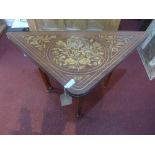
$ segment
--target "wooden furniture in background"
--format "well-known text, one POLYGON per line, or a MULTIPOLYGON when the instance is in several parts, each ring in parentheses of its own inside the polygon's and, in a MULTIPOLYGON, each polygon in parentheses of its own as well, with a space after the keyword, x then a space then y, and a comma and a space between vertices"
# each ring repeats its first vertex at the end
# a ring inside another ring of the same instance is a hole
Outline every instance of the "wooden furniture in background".
POLYGON ((5 30, 6 28, 6 25, 2 19, 0 19, 0 37, 5 30))
POLYGON ((120 22, 120 19, 30 19, 26 20, 28 21, 30 31, 59 31, 76 30, 74 31, 81 30, 85 30, 83 31, 92 30, 102 30, 100 31, 109 30, 118 30, 120 22))

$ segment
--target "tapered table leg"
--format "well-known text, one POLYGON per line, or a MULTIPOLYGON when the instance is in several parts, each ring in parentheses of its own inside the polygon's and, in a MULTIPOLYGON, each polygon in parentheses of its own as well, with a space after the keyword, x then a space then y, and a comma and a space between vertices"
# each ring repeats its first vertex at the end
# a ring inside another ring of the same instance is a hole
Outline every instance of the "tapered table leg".
POLYGON ((81 98, 79 96, 77 99, 78 103, 77 104, 77 112, 76 116, 79 120, 80 119, 85 115, 82 113, 82 105, 81 98))
POLYGON ((104 88, 106 88, 108 86, 110 79, 112 75, 112 72, 110 72, 106 79, 104 83, 104 88))
POLYGON ((39 71, 44 82, 47 90, 50 94, 52 92, 54 88, 52 86, 48 77, 46 73, 44 72, 39 68, 39 71))

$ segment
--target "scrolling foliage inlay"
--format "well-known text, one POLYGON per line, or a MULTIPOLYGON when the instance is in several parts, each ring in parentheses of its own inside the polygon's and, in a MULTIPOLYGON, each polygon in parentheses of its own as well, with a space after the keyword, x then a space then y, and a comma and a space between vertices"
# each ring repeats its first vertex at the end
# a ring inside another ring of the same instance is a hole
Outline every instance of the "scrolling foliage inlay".
POLYGON ((67 41, 58 40, 55 45, 55 47, 51 49, 51 53, 53 56, 51 57, 53 61, 57 65, 60 67, 64 67, 70 69, 77 70, 77 71, 86 69, 86 68, 99 66, 104 60, 104 51, 102 45, 96 41, 92 38, 89 39, 76 36, 71 36, 71 37, 66 40, 67 41))
POLYGON ((147 34, 144 32, 31 32, 23 33, 25 32, 17 33, 11 33, 11 32, 7 34, 10 39, 18 45, 39 65, 48 73, 62 85, 66 84, 72 78, 76 80, 76 84, 68 90, 73 94, 79 95, 87 92, 91 89, 109 73, 121 62, 146 38, 147 34))

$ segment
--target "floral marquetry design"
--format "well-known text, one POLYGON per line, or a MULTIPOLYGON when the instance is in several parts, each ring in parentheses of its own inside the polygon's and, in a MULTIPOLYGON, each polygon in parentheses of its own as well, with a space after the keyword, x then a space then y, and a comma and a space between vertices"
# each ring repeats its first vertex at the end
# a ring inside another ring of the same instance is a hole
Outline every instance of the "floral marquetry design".
POLYGON ((99 38, 103 39, 106 43, 108 48, 109 48, 109 51, 111 51, 111 56, 114 56, 115 54, 119 53, 123 46, 128 45, 129 41, 130 42, 134 36, 133 34, 127 36, 123 36, 119 35, 121 36, 115 35, 102 35, 104 34, 100 35, 99 34, 99 38))
POLYGON ((50 34, 50 36, 46 35, 42 36, 36 35, 38 36, 26 35, 22 37, 27 41, 27 43, 35 47, 40 50, 42 50, 46 49, 48 43, 50 43, 50 42, 53 38, 57 38, 56 37, 55 35, 51 36, 50 34))
POLYGON ((52 62, 54 62, 57 66, 75 70, 75 71, 84 70, 87 68, 89 68, 93 69, 93 68, 101 65, 101 63, 105 61, 105 51, 102 45, 94 39, 92 38, 84 38, 76 36, 72 36, 67 39, 68 40, 62 41, 64 40, 58 40, 53 48, 50 48, 50 51, 48 51, 50 54, 50 56, 49 56, 52 62))
POLYGON ((83 95, 87 93, 92 89, 103 79, 134 50, 139 44, 143 42, 147 35, 145 32, 123 32, 125 31, 117 32, 105 32, 107 31, 99 32, 59 32, 11 32, 7 33, 8 38, 12 40, 16 44, 23 49, 30 58, 44 70, 48 73, 49 76, 56 80, 63 86, 73 78, 76 82, 72 87, 68 89, 69 93, 75 96, 83 95))

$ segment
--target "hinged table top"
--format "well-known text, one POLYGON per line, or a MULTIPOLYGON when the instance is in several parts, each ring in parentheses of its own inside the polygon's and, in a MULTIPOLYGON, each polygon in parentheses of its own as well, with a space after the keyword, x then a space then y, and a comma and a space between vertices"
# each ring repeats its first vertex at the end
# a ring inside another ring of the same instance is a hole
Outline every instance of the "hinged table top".
POLYGON ((12 40, 15 44, 22 48, 27 54, 31 58, 46 71, 61 84, 64 86, 70 79, 74 79, 76 81, 75 85, 67 90, 73 95, 81 95, 86 93, 92 88, 123 60, 145 39, 147 35, 145 32, 132 31, 124 32, 126 31, 108 32, 103 32, 8 32, 7 34, 8 38, 12 40))

